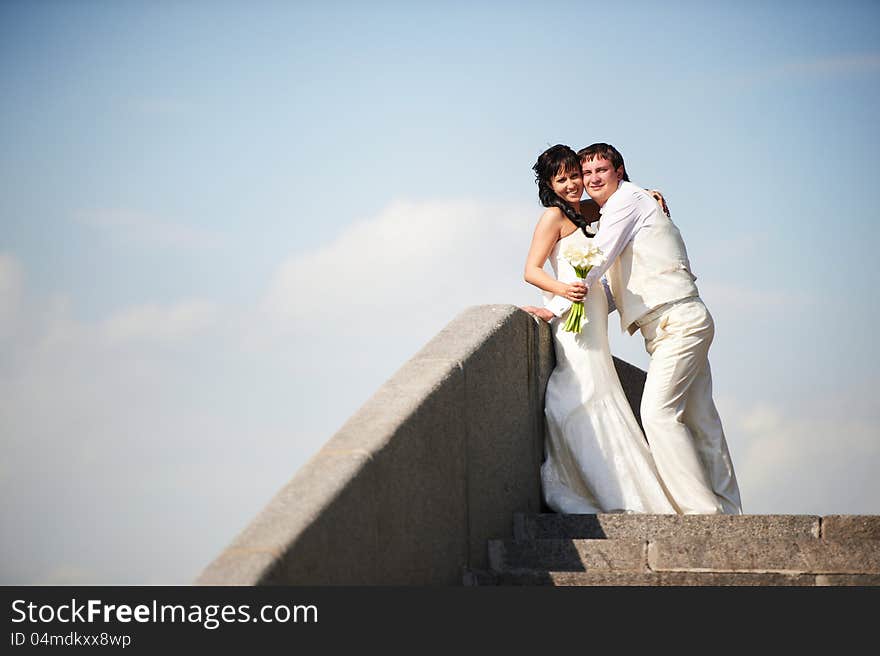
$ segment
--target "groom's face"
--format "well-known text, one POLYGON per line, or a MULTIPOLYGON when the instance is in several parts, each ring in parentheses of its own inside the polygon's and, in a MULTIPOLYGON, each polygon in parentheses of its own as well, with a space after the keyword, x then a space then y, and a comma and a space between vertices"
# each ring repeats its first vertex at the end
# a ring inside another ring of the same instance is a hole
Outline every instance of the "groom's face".
POLYGON ((604 158, 592 158, 582 162, 583 183, 589 196, 601 207, 617 189, 620 181, 623 177, 623 167, 615 169, 610 161, 604 158))

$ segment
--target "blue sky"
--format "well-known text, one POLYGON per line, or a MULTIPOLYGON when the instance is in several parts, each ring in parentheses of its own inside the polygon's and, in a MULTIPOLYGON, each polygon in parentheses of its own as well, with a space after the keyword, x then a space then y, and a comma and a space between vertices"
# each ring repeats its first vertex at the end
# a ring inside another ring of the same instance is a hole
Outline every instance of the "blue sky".
MULTIPOLYGON (((872 394, 877 385, 878 205, 871 194, 879 178, 880 8, 872 2, 568 3, 552 7, 514 2, 394 3, 0 2, 0 430, 7 455, 0 465, 2 583, 188 583, 387 377, 465 306, 481 303, 535 304, 539 294, 522 281, 522 265, 539 209, 530 166, 547 145, 608 141, 622 150, 634 182, 663 189, 688 246, 701 291, 719 326, 711 352, 715 389, 748 513, 880 513, 878 414, 872 394)), ((639 338, 618 335, 611 317, 613 352, 643 367, 648 361, 639 338)))

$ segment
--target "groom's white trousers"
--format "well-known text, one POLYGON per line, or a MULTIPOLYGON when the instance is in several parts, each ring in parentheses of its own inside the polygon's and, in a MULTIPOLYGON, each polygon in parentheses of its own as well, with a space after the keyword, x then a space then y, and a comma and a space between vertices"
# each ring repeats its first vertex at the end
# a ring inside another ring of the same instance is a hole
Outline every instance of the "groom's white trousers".
POLYGON ((640 326, 647 350, 651 357, 641 404, 642 423, 660 476, 674 502, 683 514, 742 514, 740 495, 722 425, 712 398, 712 384, 708 353, 714 334, 714 322, 708 310, 698 297, 672 305, 658 316, 640 326))

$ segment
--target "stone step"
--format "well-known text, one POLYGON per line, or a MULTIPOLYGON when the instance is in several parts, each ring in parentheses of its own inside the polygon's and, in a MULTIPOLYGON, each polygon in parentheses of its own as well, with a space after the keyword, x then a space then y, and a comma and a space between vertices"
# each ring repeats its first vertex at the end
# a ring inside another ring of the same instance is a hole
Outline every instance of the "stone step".
POLYGON ((821 536, 826 539, 833 539, 854 538, 880 540, 880 515, 832 515, 821 517, 821 536))
POLYGON ((783 515, 685 515, 603 514, 588 515, 540 514, 515 513, 513 525, 514 538, 520 540, 561 538, 572 539, 612 539, 717 538, 722 539, 825 538, 840 539, 851 537, 880 540, 880 516, 839 516, 783 515))
POLYGON ((541 570, 537 569, 513 569, 501 572, 469 572, 465 577, 465 585, 482 586, 557 586, 562 587, 615 586, 805 586, 828 585, 880 585, 880 575, 850 575, 832 580, 825 575, 805 574, 738 572, 665 572, 591 571, 582 572, 541 570))
POLYGON ((513 569, 535 569, 581 571, 593 570, 643 572, 647 570, 647 542, 643 540, 603 539, 588 539, 562 540, 549 539, 545 540, 489 540, 489 569, 494 572, 501 572, 513 569))
POLYGON ((485 571, 467 572, 463 584, 473 586, 553 586, 561 587, 614 586, 823 586, 880 586, 880 574, 841 575, 738 572, 608 572, 574 572, 519 569, 496 573, 485 571))
POLYGON ((880 587, 880 574, 795 574, 772 572, 652 572, 595 571, 585 572, 553 571, 530 569, 516 569, 500 572, 492 572, 485 570, 466 570, 462 581, 465 586, 589 586, 863 586, 880 587))
POLYGON ((686 540, 676 539, 653 540, 647 543, 648 567, 654 571, 776 572, 824 574, 880 574, 880 541, 860 538, 838 540, 801 538, 795 539, 776 539, 728 540, 691 538, 686 540))
POLYGON ((489 540, 489 567, 492 572, 503 572, 518 569, 532 569, 554 571, 569 571, 686 572, 690 571, 803 573, 812 574, 880 574, 880 541, 863 539, 829 540, 811 538, 783 539, 748 539, 687 538, 654 540, 588 539, 489 540))

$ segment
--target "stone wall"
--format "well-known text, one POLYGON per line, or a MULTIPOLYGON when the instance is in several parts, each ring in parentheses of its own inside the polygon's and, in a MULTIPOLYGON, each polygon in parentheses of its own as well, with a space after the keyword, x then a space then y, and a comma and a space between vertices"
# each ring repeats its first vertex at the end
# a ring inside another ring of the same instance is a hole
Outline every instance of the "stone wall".
MULTIPOLYGON (((549 327, 512 305, 489 305, 467 308, 389 379, 291 480, 196 580, 196 584, 244 585, 413 584, 461 585, 464 571, 487 567, 487 540, 510 534, 510 518, 513 513, 541 511, 539 472, 543 446, 543 393, 555 360, 549 327)), ((615 360, 627 396, 637 410, 644 379, 644 371, 615 360)))

